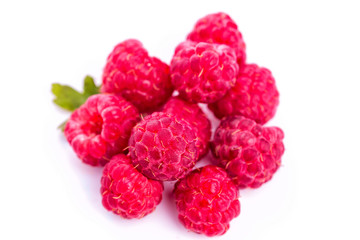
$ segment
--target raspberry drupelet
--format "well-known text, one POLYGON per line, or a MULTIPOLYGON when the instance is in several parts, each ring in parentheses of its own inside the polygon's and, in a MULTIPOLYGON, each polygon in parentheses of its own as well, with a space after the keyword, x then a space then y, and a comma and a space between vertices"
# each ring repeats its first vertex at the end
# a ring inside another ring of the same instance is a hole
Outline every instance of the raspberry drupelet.
POLYGON ((175 115, 160 112, 156 112, 148 116, 134 127, 129 142, 129 150, 131 159, 134 166, 143 174, 149 178, 157 180, 166 181, 176 180, 181 178, 194 167, 199 155, 197 147, 198 143, 198 139, 193 129, 189 123, 174 116, 175 115))
POLYGON ((221 13, 210 14, 198 20, 193 29, 189 34, 187 38, 189 40, 197 42, 203 42, 223 44, 227 45, 234 49, 237 57, 237 61, 240 67, 245 63, 246 59, 246 46, 243 39, 242 35, 238 28, 237 24, 227 14, 220 12, 221 13))
POLYGON ((128 140, 131 134, 131 130, 135 125, 139 119, 139 115, 137 109, 131 104, 122 98, 111 94, 98 94, 89 97, 85 103, 73 112, 65 127, 64 132, 66 138, 79 158, 85 163, 94 166, 101 165, 105 165, 113 155, 120 153, 128 146, 128 140))
POLYGON ((176 205, 179 215, 179 219, 186 228, 192 231, 210 236, 222 235, 229 229, 231 220, 240 214, 240 203, 238 199, 238 190, 225 171, 221 168, 209 165, 204 167, 194 170, 181 180, 177 182, 174 189, 176 205))
POLYGON ((284 152, 284 147, 283 143, 284 133, 279 127, 264 127, 258 124, 254 121, 241 116, 231 116, 223 119, 220 124, 215 133, 214 138, 211 144, 211 148, 218 164, 226 170, 236 185, 240 188, 258 188, 264 183, 270 180, 281 164, 281 158, 284 152))
POLYGON ((172 97, 165 105, 162 112, 173 114, 178 117, 186 121, 192 125, 193 129, 196 130, 196 133, 199 139, 198 143, 199 153, 199 158, 207 154, 208 150, 209 142, 211 135, 211 124, 209 120, 201 109, 197 104, 184 101, 178 97, 172 97))
POLYGON ((101 180, 102 205, 108 210, 127 219, 136 218, 141 218, 154 211, 157 205, 161 202, 162 198, 163 187, 162 183, 154 180, 148 179, 136 170, 131 163, 129 158, 121 153, 113 157, 109 163, 105 166, 101 180))
POLYGON ((235 84, 239 69, 238 65, 236 61, 236 56, 234 50, 225 45, 218 44, 204 43, 205 42, 198 43, 187 41, 180 44, 176 49, 170 67, 172 83, 177 91, 178 89, 180 97, 190 102, 196 102, 209 103, 214 102, 222 98, 231 87, 235 84))
POLYGON ((279 104, 279 93, 276 86, 275 80, 271 72, 267 69, 254 64, 246 64, 241 70, 238 78, 233 88, 229 90, 223 98, 216 102, 209 104, 209 109, 214 112, 215 116, 220 119, 225 116, 234 115, 241 115, 256 121, 258 123, 263 124, 270 120, 275 115, 277 107, 279 104))
POLYGON ((103 75, 103 79, 102 92, 114 93, 120 95, 130 102, 142 112, 155 109, 163 104, 171 95, 173 91, 169 71, 169 66, 161 61, 157 58, 149 56, 147 51, 139 41, 134 39, 129 39, 118 44, 110 54, 107 59, 107 62, 104 68, 103 75))

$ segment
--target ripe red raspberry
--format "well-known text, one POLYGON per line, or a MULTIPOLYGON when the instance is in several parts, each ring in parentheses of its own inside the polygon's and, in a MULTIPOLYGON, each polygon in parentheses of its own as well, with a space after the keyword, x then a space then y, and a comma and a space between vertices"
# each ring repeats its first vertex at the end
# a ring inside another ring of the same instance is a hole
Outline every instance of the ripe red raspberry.
POLYGON ((216 102, 209 105, 210 110, 212 110, 217 117, 221 119, 222 117, 232 115, 241 115, 256 121, 257 123, 264 124, 274 116, 279 102, 279 93, 276 86, 275 81, 271 73, 268 69, 260 67, 255 64, 244 65, 244 66, 240 73, 235 85, 223 98, 216 102))
POLYGON ((169 113, 188 122, 192 126, 195 131, 196 129, 196 134, 199 139, 197 146, 199 150, 199 158, 205 155, 208 151, 208 145, 211 135, 211 124, 209 120, 201 109, 197 104, 186 102, 182 100, 178 97, 173 97, 166 103, 164 107, 163 112, 169 113))
POLYGON ((234 49, 236 53, 238 65, 241 66, 245 63, 246 59, 246 46, 235 22, 227 14, 219 12, 221 13, 210 14, 198 20, 192 32, 188 35, 187 39, 198 42, 203 42, 223 44, 227 45, 234 49))
POLYGON ((138 120, 139 116, 137 109, 123 98, 110 94, 99 94, 89 97, 85 103, 73 112, 65 127, 64 132, 65 136, 77 155, 83 162, 94 166, 99 165, 105 165, 112 156, 122 152, 128 145, 128 140, 131 134, 131 130, 138 120))
POLYGON ((260 187, 264 183, 270 180, 281 164, 281 157, 284 152, 284 147, 283 143, 284 133, 279 127, 264 127, 258 124, 254 121, 241 116, 231 116, 223 119, 215 133, 214 139, 211 145, 212 151, 220 166, 224 167, 229 174, 236 185, 241 188, 249 187, 254 188, 260 187))
POLYGON ((170 78, 168 65, 154 57, 150 57, 142 45, 138 40, 131 39, 123 42, 117 45, 108 57, 103 73, 103 82, 102 91, 104 92, 120 94, 127 100, 136 106, 141 112, 156 108, 164 103, 171 95, 173 91, 170 78))
POLYGON ((192 128, 189 123, 170 114, 160 112, 156 112, 148 116, 134 127, 129 141, 130 155, 133 165, 142 173, 149 178, 157 180, 166 181, 174 180, 182 178, 188 172, 193 168, 198 158, 198 150, 196 146, 198 140, 192 128))
POLYGON ((163 186, 160 182, 148 179, 136 170, 131 163, 129 158, 122 154, 114 156, 109 163, 105 166, 101 180, 101 190, 103 206, 108 210, 127 219, 136 218, 141 218, 154 211, 157 205, 161 202, 162 198, 163 186))
POLYGON ((176 184, 174 190, 175 194, 176 206, 179 213, 179 219, 186 228, 197 233, 201 233, 208 236, 223 235, 229 228, 229 222, 240 214, 240 203, 238 199, 238 192, 236 187, 223 169, 209 165, 204 167, 194 170, 176 184))
POLYGON ((237 75, 239 70, 234 50, 225 45, 205 43, 198 43, 187 41, 182 43, 176 48, 174 56, 171 62, 171 78, 175 88, 179 91, 180 97, 192 102, 198 102, 209 103, 214 102, 222 98, 231 87, 235 84, 237 75))

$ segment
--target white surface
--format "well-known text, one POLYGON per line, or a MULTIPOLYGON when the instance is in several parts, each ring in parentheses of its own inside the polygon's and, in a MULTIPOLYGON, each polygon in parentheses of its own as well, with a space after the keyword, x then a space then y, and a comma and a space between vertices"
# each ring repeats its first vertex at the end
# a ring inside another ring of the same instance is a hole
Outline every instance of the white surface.
POLYGON ((276 125, 284 128, 286 153, 283 157, 283 166, 271 181, 259 189, 242 191, 240 200, 242 209, 240 216, 231 222, 231 229, 220 239, 359 239, 360 199, 359 195, 360 141, 359 114, 360 60, 359 6, 356 1, 285 1, 214 1, 148 2, 118 1, 95 3, 88 1, 0 1, 0 43, 1 168, 0 173, 1 197, 0 204, 0 239, 206 239, 206 237, 187 232, 178 221, 168 185, 164 195, 164 199, 155 212, 141 220, 124 220, 102 209, 99 192, 101 169, 84 165, 77 159, 61 134, 56 128, 68 115, 51 104, 50 84, 54 82, 67 83, 80 89, 85 74, 93 75, 99 83, 106 57, 115 44, 128 38, 139 38, 151 54, 169 62, 176 45, 183 40, 197 19, 209 13, 225 11, 237 22, 247 44, 248 60, 271 69, 276 79, 281 95, 280 104, 276 117, 267 125, 276 125))

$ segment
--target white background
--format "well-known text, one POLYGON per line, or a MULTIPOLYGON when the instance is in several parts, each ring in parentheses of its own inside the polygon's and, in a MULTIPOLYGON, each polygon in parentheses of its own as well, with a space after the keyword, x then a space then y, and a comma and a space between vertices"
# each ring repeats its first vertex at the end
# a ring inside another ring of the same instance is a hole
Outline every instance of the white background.
POLYGON ((360 83, 360 14, 356 1, 165 1, 98 1, 0 1, 0 140, 1 165, 0 172, 0 239, 206 239, 206 237, 189 232, 178 222, 169 184, 164 194, 164 199, 155 212, 141 220, 124 220, 103 209, 99 192, 101 169, 84 165, 78 160, 60 132, 55 128, 69 115, 52 104, 50 85, 54 82, 66 83, 80 89, 84 75, 91 74, 100 83, 102 69, 107 56, 116 44, 128 38, 140 39, 150 53, 169 63, 176 45, 183 40, 198 18, 210 13, 221 11, 227 12, 237 22, 247 44, 248 61, 271 69, 276 79, 281 96, 277 116, 267 125, 275 125, 284 129, 286 151, 283 157, 283 165, 271 181, 259 189, 241 191, 241 215, 231 222, 230 230, 221 239, 360 239, 359 229, 360 203, 359 191, 360 145, 360 83))

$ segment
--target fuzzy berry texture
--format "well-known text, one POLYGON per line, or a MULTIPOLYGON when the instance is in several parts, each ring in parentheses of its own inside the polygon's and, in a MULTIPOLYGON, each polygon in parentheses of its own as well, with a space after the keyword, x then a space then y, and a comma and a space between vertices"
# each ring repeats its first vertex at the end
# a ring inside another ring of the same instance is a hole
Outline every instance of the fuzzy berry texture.
POLYGON ((209 147, 209 142, 211 135, 211 124, 209 120, 201 109, 197 104, 187 102, 178 97, 173 97, 164 105, 163 112, 169 113, 175 115, 175 116, 188 122, 193 128, 196 132, 196 134, 199 140, 197 146, 199 150, 199 158, 207 154, 209 147))
POLYGON ((225 116, 236 115, 240 115, 254 120, 258 123, 263 124, 270 120, 275 115, 277 107, 279 104, 279 93, 276 86, 274 77, 273 77, 271 72, 267 69, 254 64, 246 64, 241 70, 238 78, 234 87, 228 91, 228 92, 223 98, 216 102, 209 105, 210 110, 214 112, 215 116, 220 119, 225 116))
POLYGON ((283 143, 284 133, 279 127, 264 127, 258 124, 254 121, 241 116, 230 116, 222 120, 215 133, 213 141, 211 145, 213 154, 217 158, 217 162, 227 171, 236 185, 240 188, 258 188, 264 183, 270 180, 281 164, 281 158, 284 152, 284 147, 283 143))
POLYGON ((225 45, 206 43, 198 43, 187 41, 180 44, 176 49, 170 66, 172 82, 176 90, 178 90, 181 97, 188 101, 193 102, 211 103, 216 101, 223 97, 230 88, 235 84, 239 69, 238 65, 236 61, 236 56, 234 50, 225 45))
POLYGON ((150 57, 147 51, 138 40, 131 39, 123 42, 117 45, 108 57, 103 73, 103 80, 102 91, 105 92, 119 94, 138 108, 141 112, 156 108, 163 104, 171 95, 173 91, 169 71, 169 66, 158 59, 154 57, 150 57))
POLYGON ((194 167, 199 155, 197 147, 198 139, 193 129, 189 123, 170 114, 160 112, 156 112, 148 116, 134 127, 129 142, 129 147, 130 155, 133 165, 142 173, 149 178, 157 180, 166 181, 176 180, 181 178, 194 167))
POLYGON ((231 19, 229 15, 219 12, 221 13, 210 14, 198 20, 194 28, 187 38, 189 40, 197 42, 203 42, 223 44, 227 45, 235 50, 236 55, 239 66, 241 66, 245 63, 246 59, 246 46, 243 39, 242 35, 238 29, 237 24, 231 19))
POLYGON ((157 205, 161 202, 162 198, 163 186, 160 182, 148 179, 136 170, 132 165, 129 158, 122 154, 114 156, 109 163, 105 166, 101 180, 101 190, 103 206, 108 210, 127 219, 136 218, 141 218, 154 211, 157 205))
POLYGON ((77 155, 83 162, 94 166, 99 165, 105 165, 109 160, 114 155, 122 152, 128 146, 128 142, 132 129, 139 119, 139 115, 137 109, 131 104, 122 98, 111 94, 98 94, 89 97, 85 103, 73 112, 65 127, 64 132, 65 136, 77 155))
POLYGON ((176 183, 174 191, 175 195, 176 205, 181 223, 188 229, 192 231, 210 236, 223 235, 229 228, 231 220, 240 214, 240 203, 238 199, 238 192, 236 187, 224 170, 215 166, 209 165, 204 167, 194 170, 183 179, 176 183))

